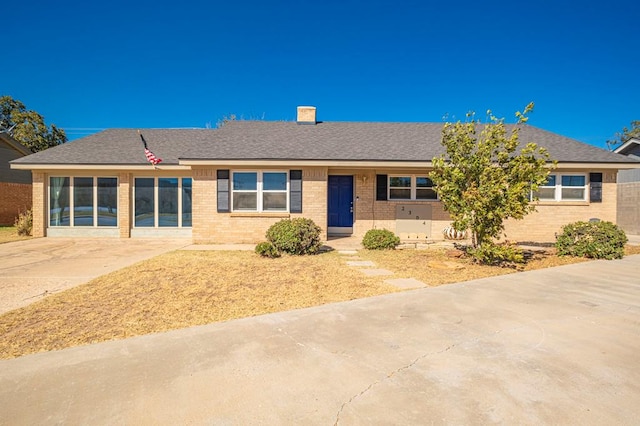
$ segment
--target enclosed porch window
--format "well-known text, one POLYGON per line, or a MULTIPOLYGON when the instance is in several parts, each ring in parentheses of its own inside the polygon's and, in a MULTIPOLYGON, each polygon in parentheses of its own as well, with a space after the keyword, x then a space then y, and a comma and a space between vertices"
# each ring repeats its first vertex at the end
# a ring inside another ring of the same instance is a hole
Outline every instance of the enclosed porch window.
POLYGON ((134 179, 134 226, 138 228, 151 227, 192 227, 192 222, 192 182, 192 178, 166 177, 141 177, 134 179))
POLYGON ((116 177, 97 177, 50 177, 49 184, 49 226, 56 227, 117 227, 117 201, 118 182, 116 177))

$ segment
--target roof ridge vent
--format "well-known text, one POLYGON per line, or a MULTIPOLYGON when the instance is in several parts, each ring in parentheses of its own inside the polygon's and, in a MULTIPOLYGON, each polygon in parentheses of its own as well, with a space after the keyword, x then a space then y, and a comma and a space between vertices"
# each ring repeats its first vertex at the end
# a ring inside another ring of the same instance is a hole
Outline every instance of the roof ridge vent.
POLYGON ((312 106, 297 106, 297 124, 310 124, 314 125, 317 124, 316 115, 316 107, 312 106))

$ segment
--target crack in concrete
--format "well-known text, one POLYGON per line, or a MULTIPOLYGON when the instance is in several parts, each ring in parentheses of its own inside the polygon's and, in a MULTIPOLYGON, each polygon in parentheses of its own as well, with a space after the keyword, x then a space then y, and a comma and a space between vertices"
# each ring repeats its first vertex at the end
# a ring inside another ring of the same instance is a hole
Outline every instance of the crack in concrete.
POLYGON ((354 395, 347 401, 343 403, 338 411, 334 425, 335 426, 339 424, 341 415, 346 407, 354 401, 368 392, 375 386, 393 377, 393 376, 411 368, 424 359, 430 356, 442 354, 454 348, 458 344, 452 344, 447 347, 437 352, 432 352, 419 356, 410 363, 388 373, 386 377, 375 381, 360 392, 354 395))

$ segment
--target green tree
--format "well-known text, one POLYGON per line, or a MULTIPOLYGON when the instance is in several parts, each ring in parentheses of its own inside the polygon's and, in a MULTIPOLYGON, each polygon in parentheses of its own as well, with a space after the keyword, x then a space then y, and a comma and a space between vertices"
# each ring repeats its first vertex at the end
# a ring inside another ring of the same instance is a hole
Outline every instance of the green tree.
MULTIPOLYGON (((442 133, 442 143, 447 153, 433 159, 433 170, 430 175, 445 209, 450 214, 455 230, 471 230, 473 249, 489 252, 496 248, 495 240, 499 239, 504 229, 504 221, 509 218, 521 219, 536 208, 530 201, 531 196, 546 180, 550 170, 547 166, 550 157, 548 152, 534 143, 528 143, 523 148, 519 146, 519 128, 528 120, 527 115, 533 108, 532 102, 521 112, 516 113, 517 123, 509 132, 503 119, 498 119, 489 112, 489 122, 485 124, 476 121, 474 113, 468 113, 466 122, 445 123, 442 133)), ((477 260, 488 264, 481 256, 476 256, 477 260)))
POLYGON ((0 96, 0 131, 8 131, 13 138, 28 148, 33 152, 37 152, 66 142, 67 138, 64 130, 60 129, 53 124, 50 127, 45 124, 43 116, 32 110, 27 110, 24 104, 20 101, 16 100, 9 96, 0 96))
POLYGON ((630 128, 624 127, 621 132, 616 132, 616 133, 613 139, 607 140, 607 145, 610 150, 614 150, 618 146, 623 144, 632 138, 640 139, 640 120, 633 120, 630 124, 630 128))

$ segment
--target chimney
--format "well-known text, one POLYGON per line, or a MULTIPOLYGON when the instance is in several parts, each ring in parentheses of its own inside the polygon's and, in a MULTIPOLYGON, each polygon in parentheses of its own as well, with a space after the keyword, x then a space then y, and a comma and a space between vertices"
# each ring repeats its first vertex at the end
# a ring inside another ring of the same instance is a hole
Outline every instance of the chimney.
POLYGON ((297 106, 297 124, 311 124, 315 125, 317 123, 316 118, 316 107, 310 106, 297 106))

